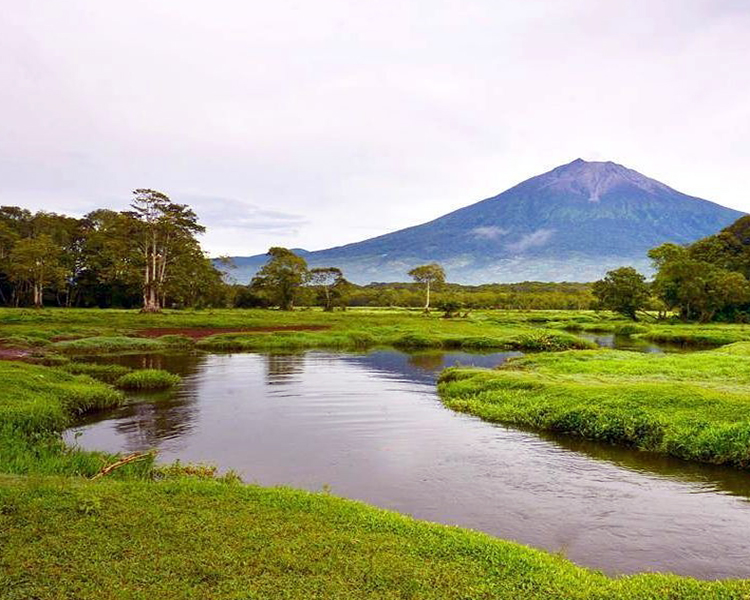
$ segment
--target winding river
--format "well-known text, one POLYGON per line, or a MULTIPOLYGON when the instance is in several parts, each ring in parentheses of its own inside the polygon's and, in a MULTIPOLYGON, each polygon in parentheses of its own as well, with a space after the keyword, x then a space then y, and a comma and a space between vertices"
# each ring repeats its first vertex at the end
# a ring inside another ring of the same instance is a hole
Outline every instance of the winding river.
MULTIPOLYGON (((477 354, 428 352, 413 355, 387 349, 358 354, 312 351, 299 354, 213 354, 133 355, 109 359, 136 367, 166 368, 185 377, 177 391, 133 397, 134 402, 120 408, 91 415, 67 432, 66 439, 85 448, 127 452, 157 448, 161 461, 206 462, 237 471, 246 482, 323 490, 439 523, 459 525, 563 554, 575 562, 613 574, 647 571, 665 571, 702 578, 750 577, 750 474, 733 470, 694 464, 569 438, 558 438, 491 424, 444 408, 436 394, 435 379, 441 369, 454 363, 493 367, 520 353, 477 354)), ((640 351, 661 351, 659 347, 645 344, 640 351)), ((603 335, 599 343, 616 342, 603 335)))

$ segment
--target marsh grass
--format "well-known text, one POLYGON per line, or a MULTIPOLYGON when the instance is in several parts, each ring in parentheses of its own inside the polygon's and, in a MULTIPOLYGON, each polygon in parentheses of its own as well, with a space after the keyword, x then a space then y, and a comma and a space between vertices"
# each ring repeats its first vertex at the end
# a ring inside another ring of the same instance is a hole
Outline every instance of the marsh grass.
POLYGON ((127 390, 161 390, 170 388, 178 384, 181 379, 178 375, 159 369, 141 369, 129 372, 119 377, 115 383, 116 387, 127 390))
MULTIPOLYGON (((191 340, 135 337, 141 327, 236 327, 325 324, 330 330, 219 335, 198 342, 204 348, 285 350, 315 347, 363 348, 396 344, 406 348, 524 349, 557 350, 591 346, 563 329, 614 331, 623 321, 591 313, 492 311, 473 313, 471 319, 447 320, 408 311, 376 310, 329 314, 313 311, 288 314, 271 311, 166 311, 161 315, 139 315, 134 311, 0 310, 2 333, 43 350, 42 359, 61 368, 0 362, 0 473, 0 505, 0 596, 9 600, 58 598, 97 599, 103 597, 178 599, 186 598, 467 599, 737 599, 750 597, 749 581, 704 582, 659 573, 613 578, 579 567, 558 556, 474 532, 422 522, 326 494, 243 485, 233 476, 218 476, 215 468, 198 465, 155 466, 149 461, 132 463, 97 481, 85 481, 117 457, 63 445, 60 434, 79 413, 119 405, 124 395, 105 383, 125 375, 111 365, 86 366, 53 352, 73 355, 192 347, 191 340)), ((688 362, 676 357, 643 360, 638 354, 588 350, 529 356, 501 371, 450 369, 439 386, 446 405, 494 420, 515 422, 712 461, 741 461, 746 438, 749 343, 731 345, 688 362)))
POLYGON ((60 341, 53 344, 52 348, 60 352, 71 354, 93 354, 135 352, 154 352, 163 351, 177 347, 192 347, 192 341, 182 336, 168 335, 157 338, 151 338, 120 336, 96 336, 77 339, 60 341))
POLYGON ((101 453, 89 453, 65 446, 60 439, 60 433, 73 422, 75 416, 89 411, 117 406, 123 399, 122 394, 109 386, 96 381, 85 375, 75 375, 56 369, 22 363, 0 362, 0 379, 3 383, 3 389, 0 395, 0 472, 24 474, 51 474, 90 475, 96 472, 108 455, 101 453))
POLYGON ((533 355, 510 361, 504 368, 494 370, 449 368, 441 376, 439 390, 442 400, 452 409, 473 414, 486 420, 513 424, 673 455, 683 459, 750 468, 750 343, 741 343, 716 350, 682 354, 657 355, 605 350, 533 355))
POLYGON ((80 362, 68 362, 60 367, 67 372, 74 374, 84 374, 106 383, 113 384, 121 377, 126 374, 131 372, 130 368, 123 365, 80 362))

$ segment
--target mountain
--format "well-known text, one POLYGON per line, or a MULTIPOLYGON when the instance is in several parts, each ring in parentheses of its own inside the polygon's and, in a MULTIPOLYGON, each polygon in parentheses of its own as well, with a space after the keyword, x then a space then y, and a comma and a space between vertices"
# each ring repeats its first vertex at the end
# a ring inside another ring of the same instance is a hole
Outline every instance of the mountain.
MULTIPOLYGON (((461 283, 512 282, 528 280, 557 281, 591 281, 599 278, 609 269, 629 264, 643 271, 649 271, 648 250, 664 242, 689 243, 718 231, 740 217, 743 213, 676 191, 666 185, 613 162, 589 162, 579 159, 529 179, 495 196, 455 211, 427 223, 351 244, 313 252, 299 251, 311 266, 339 266, 352 282, 407 281, 407 271, 419 264, 436 260, 445 267, 449 281, 461 283)), ((247 282, 266 259, 264 255, 235 258, 235 279, 247 282)))

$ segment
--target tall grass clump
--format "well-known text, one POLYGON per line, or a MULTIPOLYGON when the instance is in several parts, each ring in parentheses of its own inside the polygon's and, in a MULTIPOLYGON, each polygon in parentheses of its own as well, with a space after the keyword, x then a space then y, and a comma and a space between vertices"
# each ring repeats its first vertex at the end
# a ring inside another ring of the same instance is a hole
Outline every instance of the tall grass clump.
POLYGON ((69 362, 61 366, 64 371, 74 374, 84 374, 106 383, 113 384, 121 377, 132 370, 124 365, 112 364, 89 363, 79 362, 69 362))
POLYGON ((511 339, 508 344, 512 349, 532 351, 557 351, 573 349, 587 349, 597 347, 594 343, 571 334, 561 331, 553 331, 539 330, 524 332, 511 339))
POLYGON ((160 369, 142 369, 129 372, 123 375, 117 379, 115 384, 118 388, 128 390, 160 390, 167 389, 176 385, 180 382, 181 378, 177 375, 160 369))

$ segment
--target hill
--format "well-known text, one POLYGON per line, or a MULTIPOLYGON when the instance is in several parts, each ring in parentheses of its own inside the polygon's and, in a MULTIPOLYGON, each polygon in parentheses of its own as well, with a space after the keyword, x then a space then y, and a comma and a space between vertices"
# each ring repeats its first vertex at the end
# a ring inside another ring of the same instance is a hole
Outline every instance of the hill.
MULTIPOLYGON (((405 281, 407 270, 422 263, 436 261, 444 265, 449 280, 457 283, 512 282, 529 280, 552 281, 592 281, 609 269, 627 264, 647 272, 649 264, 646 254, 649 249, 664 242, 689 243, 716 232, 742 216, 741 212, 679 192, 662 183, 613 162, 590 162, 579 159, 531 178, 495 196, 455 211, 429 222, 359 242, 313 252, 297 250, 312 266, 338 266, 352 282, 405 281)), ((233 275, 240 282, 247 282, 267 258, 263 255, 233 258, 237 267, 233 275)))

